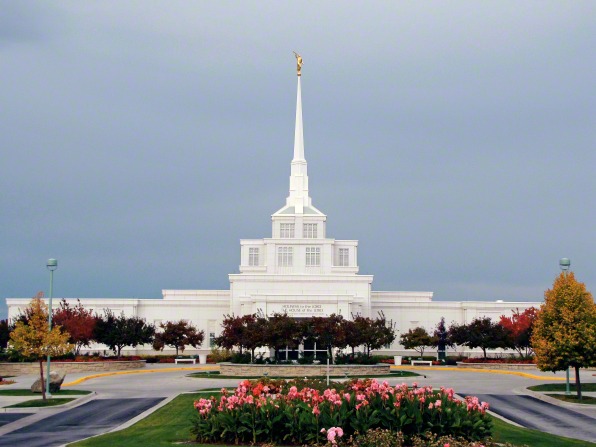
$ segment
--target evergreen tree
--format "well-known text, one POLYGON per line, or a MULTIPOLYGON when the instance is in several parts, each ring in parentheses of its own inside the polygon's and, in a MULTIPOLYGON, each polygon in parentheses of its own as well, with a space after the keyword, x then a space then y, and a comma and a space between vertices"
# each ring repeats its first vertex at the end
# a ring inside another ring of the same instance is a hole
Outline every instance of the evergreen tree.
POLYGON ((535 352, 538 368, 544 371, 556 371, 565 370, 569 367, 575 369, 577 396, 581 400, 581 386, 579 372, 579 368, 596 366, 596 305, 591 293, 586 289, 585 284, 578 282, 572 272, 563 272, 556 279, 552 288, 545 292, 545 301, 538 312, 531 341, 535 352))

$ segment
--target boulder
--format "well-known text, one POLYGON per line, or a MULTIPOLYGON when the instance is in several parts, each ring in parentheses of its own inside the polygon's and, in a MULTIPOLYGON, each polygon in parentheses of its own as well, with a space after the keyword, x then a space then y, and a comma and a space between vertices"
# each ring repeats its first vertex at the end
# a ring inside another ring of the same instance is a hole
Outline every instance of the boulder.
MULTIPOLYGON (((51 371, 50 376, 50 393, 54 393, 60 390, 62 384, 65 378, 65 374, 61 371, 51 371)), ((41 379, 39 378, 31 385, 31 391, 35 393, 42 393, 41 379)), ((45 382, 45 375, 44 380, 45 382)))

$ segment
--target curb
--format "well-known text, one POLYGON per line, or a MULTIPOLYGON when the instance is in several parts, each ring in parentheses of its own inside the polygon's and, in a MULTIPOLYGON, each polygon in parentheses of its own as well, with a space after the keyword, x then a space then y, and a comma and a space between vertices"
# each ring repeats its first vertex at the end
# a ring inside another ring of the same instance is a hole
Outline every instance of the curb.
POLYGON ((202 371, 211 369, 215 370, 217 369, 212 367, 206 366, 199 367, 184 367, 168 368, 160 369, 138 370, 115 371, 91 375, 82 377, 71 382, 65 383, 61 386, 68 387, 77 385, 86 381, 98 378, 121 375, 141 374, 156 373, 165 373, 169 372, 190 371, 202 371))
POLYGON ((439 366, 435 367, 425 367, 399 366, 392 365, 390 369, 394 370, 398 370, 402 369, 407 370, 420 370, 440 372, 441 371, 456 371, 460 372, 483 373, 497 374, 510 375, 514 375, 526 378, 543 381, 547 380, 564 381, 566 378, 542 376, 518 371, 506 370, 488 369, 468 368, 446 367, 439 366))
POLYGON ((561 401, 561 400, 551 397, 541 392, 537 392, 526 388, 524 389, 517 389, 513 390, 514 393, 522 395, 528 395, 537 399, 553 405, 558 406, 563 408, 574 409, 578 409, 592 411, 596 411, 596 406, 593 405, 579 404, 561 401))
POLYGON ((45 411, 55 409, 68 409, 73 408, 77 406, 93 399, 98 396, 96 392, 92 392, 88 394, 84 394, 78 395, 82 397, 76 397, 76 395, 69 395, 75 399, 64 404, 46 407, 36 407, 22 408, 18 407, 10 408, 0 408, 0 413, 31 413, 31 414, 45 411))

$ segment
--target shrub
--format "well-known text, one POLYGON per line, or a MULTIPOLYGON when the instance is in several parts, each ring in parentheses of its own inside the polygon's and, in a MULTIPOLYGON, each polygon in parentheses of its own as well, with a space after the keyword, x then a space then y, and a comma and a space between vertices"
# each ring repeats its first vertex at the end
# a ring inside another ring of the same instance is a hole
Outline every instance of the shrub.
POLYGON ((306 383, 304 387, 281 381, 242 381, 232 395, 223 388, 221 398, 200 399, 193 404, 198 412, 192 431, 199 442, 246 443, 268 442, 289 445, 317 444, 325 441, 326 435, 320 431, 341 427, 346 437, 378 428, 402 433, 404 440, 409 443, 427 432, 442 436, 448 435, 471 440, 482 440, 490 436, 491 424, 489 417, 485 414, 489 404, 479 402, 476 397, 466 397, 465 401, 456 400, 452 389, 433 390, 430 386, 420 388, 414 383, 411 389, 405 384, 392 387, 386 383, 368 379, 351 381, 335 388, 328 388, 321 392, 306 383))
POLYGON ((231 362, 233 363, 242 364, 247 364, 251 363, 251 356, 250 352, 246 352, 242 353, 234 353, 231 358, 231 362))
POLYGON ((401 432, 397 434, 389 430, 379 429, 373 429, 364 434, 356 434, 348 439, 344 440, 335 436, 333 440, 328 440, 324 447, 403 447, 407 445, 414 447, 443 447, 447 445, 450 447, 514 447, 510 443, 502 444, 497 444, 489 440, 482 441, 482 445, 474 441, 470 441, 460 438, 455 438, 451 436, 444 436, 438 437, 432 434, 413 437, 410 442, 406 442, 401 432))
POLYGON ((379 363, 379 358, 376 356, 369 356, 364 353, 357 352, 359 353, 351 354, 338 353, 335 358, 335 364, 355 364, 366 365, 375 364, 379 363))
POLYGON ((231 350, 227 349, 219 349, 213 348, 208 356, 208 362, 211 361, 214 363, 227 362, 231 360, 233 353, 231 350))

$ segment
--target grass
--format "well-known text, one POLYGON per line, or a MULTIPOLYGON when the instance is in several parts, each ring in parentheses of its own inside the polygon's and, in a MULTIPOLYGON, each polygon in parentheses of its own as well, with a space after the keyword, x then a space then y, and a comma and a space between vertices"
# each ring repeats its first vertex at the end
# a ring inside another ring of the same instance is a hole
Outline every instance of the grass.
POLYGON ((588 396, 582 396, 582 400, 578 400, 576 395, 567 396, 562 394, 546 394, 546 395, 565 402, 572 403, 590 405, 596 405, 596 397, 588 396))
POLYGON ((596 446, 596 444, 586 441, 572 439, 558 436, 538 431, 515 426, 499 419, 493 417, 494 428, 493 431, 493 437, 494 441, 501 443, 509 442, 517 446, 527 445, 529 447, 591 447, 596 446))
POLYGON ((61 405, 71 401, 75 400, 75 398, 52 398, 44 400, 38 399, 30 400, 4 407, 5 408, 22 408, 43 407, 47 407, 61 405))
MULTIPOLYGON (((29 390, 31 389, 11 389, 7 390, 0 390, 0 396, 41 396, 41 393, 34 393, 29 390)), ((54 395, 86 395, 92 393, 92 391, 82 390, 60 390, 51 394, 54 395)))
MULTIPOLYGON (((265 376, 230 376, 212 372, 211 373, 205 372, 196 372, 188 375, 188 377, 206 379, 204 378, 223 379, 236 379, 240 381, 247 379, 260 379, 265 376)), ((355 376, 349 375, 348 378, 381 378, 404 377, 411 377, 420 376, 420 374, 408 371, 396 371, 389 374, 379 375, 359 375, 355 376)), ((330 379, 342 379, 346 377, 345 375, 330 375, 330 379)), ((291 379, 290 377, 268 376, 266 377, 270 379, 291 379)), ((326 376, 311 376, 308 378, 319 379, 326 379, 326 376)))
MULTIPOLYGON (((548 384, 544 384, 528 387, 529 390, 541 392, 564 391, 566 390, 566 384, 562 383, 550 383, 548 384)), ((596 383, 581 383, 581 390, 585 392, 596 392, 596 383)), ((577 389, 575 383, 570 383, 570 390, 576 393, 577 389)))
MULTIPOLYGON (((185 443, 193 439, 190 431, 192 419, 196 413, 193 407, 193 403, 201 394, 181 394, 169 403, 127 429, 118 432, 110 433, 68 445, 71 447, 111 447, 124 444, 128 447, 159 447, 168 446, 172 447, 177 443, 185 443)), ((525 429, 511 425, 494 417, 494 439, 498 442, 509 442, 516 445, 526 445, 530 447, 596 447, 596 444, 552 435, 534 430, 525 429)), ((214 445, 192 443, 193 447, 205 447, 214 445)), ((218 447, 232 447, 219 444, 218 447)))

